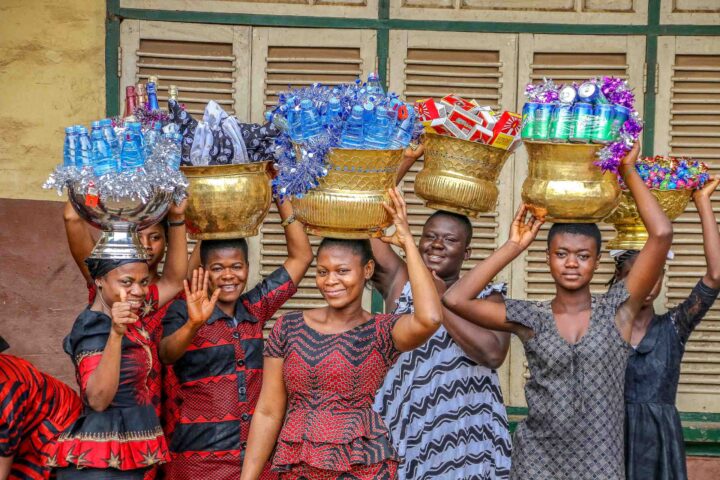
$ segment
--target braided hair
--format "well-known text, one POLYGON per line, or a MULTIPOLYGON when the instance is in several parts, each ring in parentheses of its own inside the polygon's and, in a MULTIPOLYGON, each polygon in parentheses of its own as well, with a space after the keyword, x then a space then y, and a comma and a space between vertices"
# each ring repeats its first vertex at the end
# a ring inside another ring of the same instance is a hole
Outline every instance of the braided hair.
POLYGON ((617 283, 620 279, 624 269, 628 263, 634 260, 640 252, 639 250, 622 250, 616 255, 612 255, 615 263, 615 270, 610 280, 608 281, 607 286, 611 286, 617 283))

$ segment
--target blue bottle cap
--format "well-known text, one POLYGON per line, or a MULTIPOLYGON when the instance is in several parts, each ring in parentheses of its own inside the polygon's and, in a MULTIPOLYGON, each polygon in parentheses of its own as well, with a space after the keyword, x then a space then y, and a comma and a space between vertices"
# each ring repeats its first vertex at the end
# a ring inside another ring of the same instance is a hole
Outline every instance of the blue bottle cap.
POLYGON ((92 129, 97 129, 101 128, 101 122, 99 121, 93 121, 91 124, 92 129))
POLYGON ((76 133, 76 127, 74 126, 70 126, 65 128, 65 133, 68 134, 76 133))
POLYGON ((301 109, 307 110, 312 108, 313 106, 312 101, 308 99, 303 99, 300 104, 301 109))
POLYGON ((76 131, 77 129, 78 134, 87 134, 88 132, 87 128, 83 125, 78 125, 80 126, 76 126, 76 131))
POLYGON ((108 118, 107 118, 100 120, 101 127, 102 126, 112 126, 112 120, 108 118))

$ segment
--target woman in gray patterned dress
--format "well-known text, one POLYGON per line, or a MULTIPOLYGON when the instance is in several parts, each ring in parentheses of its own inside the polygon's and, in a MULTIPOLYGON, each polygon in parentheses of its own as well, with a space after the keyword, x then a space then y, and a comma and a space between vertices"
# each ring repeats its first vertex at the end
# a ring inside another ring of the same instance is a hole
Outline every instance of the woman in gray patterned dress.
POLYGON ((590 282, 599 264, 601 242, 599 229, 593 224, 554 224, 548 235, 547 261, 556 286, 556 296, 550 301, 507 300, 503 303, 495 303, 475 297, 498 273, 528 248, 536 237, 543 220, 530 216, 527 206, 521 207, 513 222, 509 241, 462 278, 445 295, 443 302, 453 312, 484 327, 514 333, 523 343, 531 374, 525 388, 528 411, 527 420, 520 424, 514 435, 511 474, 512 479, 623 480, 625 475, 623 451, 624 399, 624 373, 630 350, 629 342, 633 321, 658 278, 662 275, 664 262, 672 240, 672 226, 655 199, 641 180, 634 167, 639 150, 637 144, 621 164, 621 173, 636 201, 640 215, 648 229, 649 239, 637 258, 636 265, 626 279, 616 284, 605 295, 590 295, 590 282))

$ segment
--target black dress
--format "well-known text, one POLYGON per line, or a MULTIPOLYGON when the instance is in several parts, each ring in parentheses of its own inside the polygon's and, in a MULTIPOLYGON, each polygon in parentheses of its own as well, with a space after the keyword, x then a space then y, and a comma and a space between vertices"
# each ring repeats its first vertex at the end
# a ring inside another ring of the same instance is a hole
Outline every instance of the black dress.
POLYGON ((631 354, 626 371, 626 453, 625 457, 627 478, 633 480, 675 480, 687 478, 683 433, 679 415, 675 405, 681 362, 688 338, 715 300, 720 290, 711 289, 699 281, 685 301, 661 315, 654 316, 644 337, 631 354))

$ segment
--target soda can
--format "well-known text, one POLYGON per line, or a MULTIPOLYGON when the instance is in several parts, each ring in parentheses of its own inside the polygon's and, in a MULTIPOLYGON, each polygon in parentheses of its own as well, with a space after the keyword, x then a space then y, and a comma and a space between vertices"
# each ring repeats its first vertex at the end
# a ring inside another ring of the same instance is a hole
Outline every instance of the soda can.
POLYGON ((560 89, 558 94, 559 102, 572 105, 577 99, 578 93, 574 86, 570 85, 567 85, 560 89))
POLYGON ((592 143, 606 144, 612 142, 615 136, 612 131, 614 115, 614 106, 607 104, 599 104, 594 106, 593 112, 595 117, 591 139, 592 143))
POLYGON ((592 82, 585 82, 578 87, 577 92, 578 101, 581 102, 595 104, 607 104, 609 103, 601 91, 599 86, 592 82))
POLYGON ((552 142, 563 143, 568 141, 572 127, 573 122, 572 105, 564 103, 559 103, 554 106, 551 117, 549 131, 549 138, 552 142))
POLYGON ((532 139, 534 135, 535 112, 540 104, 533 102, 528 102, 524 104, 522 112, 522 122, 521 137, 524 139, 532 139))
POLYGON ((611 131, 613 138, 617 137, 622 126, 628 119, 631 113, 631 110, 625 107, 616 104, 613 108, 613 119, 611 129, 611 131))
POLYGON ((591 139, 593 127, 593 107, 590 103, 581 103, 574 104, 572 111, 573 119, 573 126, 569 139, 571 143, 589 143, 591 139))
POLYGON ((532 139, 536 140, 545 141, 549 140, 550 119, 554 105, 549 103, 539 104, 535 111, 535 118, 533 135, 532 139))

